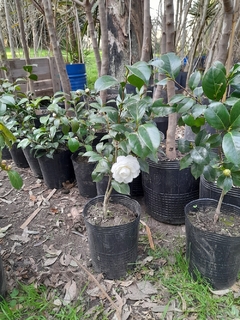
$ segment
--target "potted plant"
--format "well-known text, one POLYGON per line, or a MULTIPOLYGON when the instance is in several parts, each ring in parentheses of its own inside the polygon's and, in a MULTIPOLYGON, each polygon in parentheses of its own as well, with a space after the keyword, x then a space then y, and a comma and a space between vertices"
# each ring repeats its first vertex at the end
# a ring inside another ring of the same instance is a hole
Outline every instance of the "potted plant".
POLYGON ((91 172, 94 170, 95 164, 94 162, 88 162, 87 158, 82 155, 87 151, 92 151, 95 145, 98 143, 105 133, 102 132, 103 124, 97 114, 97 110, 94 105, 97 104, 95 92, 87 88, 84 90, 78 90, 71 93, 71 100, 69 101, 71 104, 71 116, 69 122, 70 126, 68 144, 69 150, 73 153, 71 157, 73 165, 78 188, 80 195, 91 198, 97 196, 96 184, 92 179, 91 172))
MULTIPOLYGON (((180 161, 180 167, 183 169, 190 166, 192 174, 196 180, 202 175, 207 181, 214 182, 221 190, 218 201, 206 198, 191 201, 185 208, 187 257, 189 261, 189 270, 194 276, 197 269, 210 283, 215 289, 224 289, 233 285, 236 280, 240 267, 240 235, 239 231, 240 215, 240 208, 223 202, 225 195, 235 186, 240 187, 240 88, 239 84, 240 64, 235 64, 228 74, 224 65, 220 62, 216 61, 202 78, 200 73, 195 73, 190 77, 188 85, 192 92, 185 90, 185 95, 177 95, 170 101, 181 113, 181 121, 191 127, 196 136, 194 141, 179 140, 179 150, 185 155, 180 161), (216 132, 209 133, 201 127, 206 123, 216 132), (231 95, 226 94, 228 87, 231 86, 231 95), (203 104, 203 97, 209 100, 207 104, 203 104)), ((171 62, 173 64, 179 59, 173 54, 171 62)))
POLYGON ((57 104, 64 99, 64 96, 57 93, 52 97, 50 105, 47 108, 47 114, 40 117, 40 126, 37 128, 33 128, 33 131, 26 136, 19 144, 20 147, 25 148, 30 145, 33 150, 34 156, 38 158, 39 163, 43 177, 44 182, 48 188, 52 189, 54 188, 59 189, 63 187, 63 183, 67 181, 73 182, 75 178, 71 158, 71 153, 67 147, 68 133, 70 129, 69 118, 66 114, 66 110, 62 108, 57 104))
MULTIPOLYGON (((184 170, 180 170, 180 162, 179 162, 181 155, 177 147, 176 134, 178 113, 182 111, 173 104, 168 104, 163 110, 161 116, 169 115, 168 124, 168 128, 166 138, 161 145, 161 152, 159 152, 158 160, 156 163, 150 160, 149 161, 149 173, 143 173, 142 175, 144 195, 144 200, 149 214, 155 219, 162 222, 172 224, 184 224, 185 221, 184 210, 185 205, 190 201, 198 198, 199 192, 199 180, 194 179, 189 168, 185 168, 184 170)), ((150 62, 150 65, 155 67, 159 73, 166 77, 157 84, 165 86, 174 81, 181 69, 181 61, 178 57, 172 62, 172 57, 173 53, 168 53, 150 62)), ((173 92, 175 92, 173 84, 172 86, 173 92)), ((168 98, 170 97, 170 93, 168 91, 168 98)))
POLYGON ((157 161, 157 154, 160 143, 160 134, 152 119, 162 112, 162 99, 153 103, 152 98, 147 96, 145 88, 151 75, 151 68, 144 62, 140 62, 131 66, 126 66, 126 78, 120 84, 115 78, 106 75, 99 78, 95 84, 95 91, 99 92, 113 86, 118 87, 119 93, 116 100, 116 107, 104 105, 99 98, 96 107, 99 116, 94 118, 95 122, 97 118, 104 122, 107 133, 96 146, 96 150, 88 151, 83 155, 96 164, 92 174, 94 181, 99 181, 108 175, 108 182, 105 194, 96 197, 88 201, 83 212, 88 235, 90 250, 94 271, 101 272, 108 278, 113 279, 125 276, 127 270, 134 267, 137 257, 138 228, 140 219, 140 204, 129 196, 130 192, 129 183, 140 174, 140 170, 148 171, 147 157, 157 161), (125 88, 127 83, 134 84, 138 92, 134 95, 127 95, 125 88), (121 194, 115 195, 111 194, 113 189, 121 194))
MULTIPOLYGON (((22 187, 23 183, 22 179, 18 172, 12 169, 11 165, 8 164, 6 160, 2 159, 2 152, 5 147, 10 148, 12 145, 16 140, 15 136, 12 133, 1 120, 0 122, 0 166, 1 170, 4 170, 7 174, 10 182, 13 187, 18 190, 22 187)), ((0 256, 0 299, 5 297, 6 295, 7 288, 6 287, 6 280, 4 268, 2 261, 1 254, 0 256)), ((4 112, 2 108, 1 112, 4 112)))

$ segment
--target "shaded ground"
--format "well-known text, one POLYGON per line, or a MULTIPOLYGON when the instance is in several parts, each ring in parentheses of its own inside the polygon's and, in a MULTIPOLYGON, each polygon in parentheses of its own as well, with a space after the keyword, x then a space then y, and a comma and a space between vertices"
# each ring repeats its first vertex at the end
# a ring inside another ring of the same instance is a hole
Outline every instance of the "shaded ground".
MULTIPOLYGON (((168 297, 164 297, 164 289, 160 287, 162 294, 161 302, 155 303, 150 302, 150 295, 156 294, 158 289, 151 287, 141 288, 144 273, 139 267, 123 281, 106 281, 92 270, 89 256, 87 236, 82 216, 83 207, 88 199, 81 197, 76 185, 68 185, 63 189, 54 191, 47 189, 42 180, 36 179, 29 169, 17 169, 24 179, 24 187, 19 191, 12 189, 5 173, 0 172, 0 228, 7 227, 6 232, 0 233, 1 252, 7 276, 8 291, 11 291, 18 281, 26 283, 34 283, 43 284, 48 287, 51 295, 51 288, 56 288, 60 291, 60 300, 56 300, 56 306, 61 307, 61 300, 68 303, 77 297, 88 282, 85 298, 90 308, 102 301, 106 307, 107 312, 111 313, 110 320, 113 315, 107 299, 105 293, 115 297, 117 304, 123 308, 124 319, 159 319, 160 315, 164 308, 160 305, 168 302, 168 297), (84 271, 74 259, 93 274, 93 278, 84 271), (104 289, 104 294, 96 285, 94 278, 100 282, 104 289), (33 219, 29 219, 33 213, 37 215, 33 219)), ((154 220, 146 214, 144 206, 144 198, 139 198, 143 210, 141 219, 150 227, 155 246, 174 248, 176 241, 184 241, 184 226, 174 226, 163 224, 154 220)), ((152 260, 147 254, 149 247, 145 227, 141 226, 140 235, 138 265, 143 266, 152 260)), ((160 257, 158 267, 165 263, 160 257)))

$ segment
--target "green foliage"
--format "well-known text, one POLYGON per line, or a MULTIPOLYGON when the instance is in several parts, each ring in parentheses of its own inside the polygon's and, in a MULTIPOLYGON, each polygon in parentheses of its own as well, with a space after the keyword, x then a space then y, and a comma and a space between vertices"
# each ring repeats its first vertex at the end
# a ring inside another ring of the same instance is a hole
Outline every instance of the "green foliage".
MULTIPOLYGON (((174 104, 181 117, 181 122, 191 127, 193 132, 197 134, 194 142, 187 142, 179 141, 179 150, 187 155, 180 161, 181 169, 191 166, 191 172, 196 179, 203 174, 205 178, 210 181, 216 181, 219 188, 223 190, 224 195, 234 186, 240 186, 240 182, 238 178, 240 173, 240 99, 239 90, 240 64, 235 64, 227 75, 223 63, 216 61, 204 75, 202 79, 202 85, 201 87, 199 73, 191 76, 189 82, 189 86, 192 91, 186 91, 185 95, 177 95, 170 100, 170 105, 174 104), (206 132, 202 127, 206 123, 217 133, 211 134, 206 132), (225 99, 225 93, 230 84, 234 90, 230 96, 225 99), (203 104, 203 97, 209 99, 208 105, 203 104)), ((158 62, 160 65, 165 63, 166 59, 170 61, 164 69, 165 74, 175 81, 175 72, 178 59, 174 54, 169 54, 158 62)))

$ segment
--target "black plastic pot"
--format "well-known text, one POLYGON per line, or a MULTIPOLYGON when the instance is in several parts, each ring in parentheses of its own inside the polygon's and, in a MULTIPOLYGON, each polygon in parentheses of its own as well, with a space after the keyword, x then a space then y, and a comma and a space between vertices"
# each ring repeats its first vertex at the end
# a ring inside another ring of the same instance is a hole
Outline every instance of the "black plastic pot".
MULTIPOLYGON (((209 282, 214 289, 220 290, 229 288, 236 282, 237 276, 240 269, 240 237, 228 236, 214 233, 206 230, 202 230, 192 224, 189 218, 189 212, 196 212, 200 209, 212 207, 217 208, 217 200, 205 198, 193 201, 187 204, 185 208, 186 223, 186 255, 189 262, 189 271, 193 278, 196 278, 196 270, 209 282)), ((233 213, 240 216, 240 209, 239 207, 223 203, 221 208, 221 212, 226 214, 233 213)))
POLYGON ((63 187, 63 182, 73 182, 75 178, 74 171, 71 159, 71 152, 68 150, 64 150, 54 154, 53 158, 49 158, 45 155, 39 158, 38 159, 39 163, 42 173, 44 182, 48 188, 52 189, 57 188, 55 189, 59 189, 63 187))
MULTIPOLYGON (((216 183, 208 182, 202 175, 200 178, 200 188, 199 197, 202 198, 209 198, 217 200, 219 199, 221 193, 221 189, 217 187, 216 183)), ((232 187, 230 191, 224 196, 224 202, 230 204, 235 205, 240 207, 240 188, 236 187, 232 187)))
POLYGON ((89 208, 103 201, 103 196, 98 196, 90 200, 85 206, 83 211, 88 237, 90 251, 93 267, 96 272, 101 273, 108 279, 119 279, 125 276, 128 270, 133 269, 137 258, 139 225, 141 210, 140 204, 135 200, 123 195, 111 195, 111 202, 115 203, 119 203, 132 210, 136 215, 136 219, 129 223, 117 226, 102 227, 98 225, 92 225, 87 219, 89 208))
POLYGON ((22 168, 28 168, 29 166, 28 162, 27 161, 23 152, 22 148, 17 148, 17 144, 15 142, 12 146, 12 149, 11 147, 10 152, 12 159, 17 167, 22 168))
POLYGON ((187 203, 199 197, 199 179, 195 180, 191 173, 190 168, 180 170, 179 161, 162 161, 155 163, 149 160, 149 174, 145 172, 142 172, 142 178, 144 194, 144 198, 148 214, 158 221, 171 224, 184 224, 185 220, 184 212, 184 208, 187 203))
POLYGON ((5 146, 2 150, 2 159, 4 160, 8 160, 12 159, 12 157, 8 147, 5 146))
POLYGON ((153 119, 153 120, 156 124, 159 131, 163 133, 165 138, 166 138, 167 134, 168 124, 168 117, 166 116, 164 117, 158 117, 153 119))
POLYGON ((2 261, 1 254, 0 256, 0 300, 6 296, 6 291, 7 293, 6 286, 6 278, 4 268, 2 261))
POLYGON ((93 182, 91 174, 96 164, 91 162, 88 162, 87 158, 85 157, 78 156, 78 152, 77 152, 71 155, 71 157, 74 169, 76 179, 78 188, 80 195, 84 197, 88 197, 92 198, 96 196, 97 194, 96 184, 97 183, 93 182))
MULTIPOLYGON (((130 191, 130 195, 134 197, 141 196, 143 196, 142 177, 141 173, 137 178, 133 179, 133 180, 130 184, 129 182, 130 191)), ((102 180, 98 182, 96 182, 97 194, 98 195, 104 195, 106 190, 108 181, 108 177, 107 176, 102 178, 102 180)), ((113 188, 112 193, 113 194, 120 194, 115 190, 113 188)))
POLYGON ((34 156, 33 151, 30 146, 27 146, 27 147, 23 149, 23 152, 31 170, 34 176, 38 178, 42 179, 42 172, 37 158, 34 156))

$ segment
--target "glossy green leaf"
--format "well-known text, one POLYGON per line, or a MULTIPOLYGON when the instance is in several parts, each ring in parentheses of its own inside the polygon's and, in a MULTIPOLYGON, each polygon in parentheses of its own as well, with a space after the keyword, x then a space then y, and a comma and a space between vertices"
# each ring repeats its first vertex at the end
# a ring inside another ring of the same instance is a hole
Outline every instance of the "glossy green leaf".
POLYGON ((127 109, 136 123, 139 123, 145 113, 146 107, 147 107, 145 102, 140 100, 141 101, 134 101, 136 102, 132 104, 127 106, 127 109))
POLYGON ((16 103, 14 97, 11 95, 3 95, 0 97, 0 101, 5 104, 11 106, 15 106, 16 103))
POLYGON ((240 127, 240 100, 238 100, 232 107, 230 113, 230 123, 231 129, 239 129, 240 127))
POLYGON ((191 75, 189 78, 188 84, 189 88, 193 91, 195 88, 199 86, 201 79, 201 72, 199 71, 197 71, 192 74, 191 75))
POLYGON ((210 165, 205 165, 203 171, 203 175, 206 180, 211 182, 215 182, 217 177, 217 170, 210 165))
POLYGON ((219 62, 215 62, 212 66, 205 74, 203 77, 202 83, 202 87, 205 94, 209 99, 219 101, 223 96, 225 92, 227 87, 226 70, 223 64, 219 62))
POLYGON ((133 85, 134 87, 138 88, 139 91, 145 84, 149 84, 145 82, 145 81, 133 74, 132 74, 128 76, 128 80, 129 84, 133 85))
POLYGON ((192 114, 194 118, 196 118, 204 114, 205 111, 207 107, 206 106, 206 105, 195 104, 192 108, 192 114))
POLYGON ((193 163, 191 166, 191 172, 194 178, 197 179, 200 177, 203 172, 204 168, 204 164, 193 163))
POLYGON ((78 131, 79 127, 79 121, 76 119, 74 118, 70 120, 71 129, 73 133, 76 133, 78 131))
POLYGON ((31 143, 29 139, 25 138, 23 139, 19 142, 17 146, 19 147, 17 148, 21 148, 24 149, 31 143))
POLYGON ((228 111, 225 105, 221 103, 219 103, 215 102, 217 103, 212 103, 209 107, 205 112, 205 118, 209 125, 216 129, 223 130, 223 129, 227 130, 230 124, 230 116, 228 111))
POLYGON ((206 144, 207 139, 209 138, 210 134, 207 133, 205 129, 202 130, 198 133, 197 134, 195 138, 195 145, 198 146, 205 146, 206 144))
POLYGON ((225 195, 228 191, 230 191, 233 185, 233 181, 231 177, 228 177, 222 174, 222 175, 219 176, 217 180, 217 186, 223 190, 224 190, 225 195))
POLYGON ((176 78, 179 73, 181 69, 181 61, 179 57, 174 53, 168 53, 161 56, 161 57, 150 62, 152 63, 149 63, 153 66, 155 66, 158 70, 160 74, 163 74, 169 78, 174 79, 176 78))
POLYGON ((38 76, 35 74, 31 74, 27 77, 30 79, 34 81, 37 81, 38 80, 38 76))
POLYGON ((209 154, 206 148, 197 146, 191 151, 191 155, 193 162, 200 165, 204 165, 208 164, 210 160, 209 158, 209 154))
POLYGON ((193 98, 186 97, 178 104, 177 108, 177 112, 179 113, 183 113, 186 112, 192 108, 195 104, 195 100, 191 99, 193 98))
POLYGON ((102 159, 102 156, 100 155, 96 152, 93 151, 89 151, 85 153, 82 155, 90 158, 87 160, 90 162, 96 162, 102 159))
POLYGON ((183 122, 187 125, 191 127, 193 126, 198 127, 200 127, 205 124, 204 123, 205 121, 203 117, 194 119, 193 115, 189 114, 185 115, 183 115, 182 118, 183 122))
POLYGON ((159 148, 161 140, 160 134, 158 129, 155 125, 150 123, 145 123, 147 124, 140 125, 138 129, 138 133, 141 140, 143 144, 147 146, 148 149, 150 149, 150 151, 155 152, 159 148))
MULTIPOLYGON (((138 61, 140 62, 137 62, 131 66, 126 66, 126 67, 130 72, 132 77, 133 74, 135 77, 140 79, 146 84, 148 83, 151 76, 151 70, 147 63, 143 61, 138 61)), ((128 79, 129 81, 129 76, 128 79)))
POLYGON ((114 86, 118 85, 118 81, 113 77, 108 75, 105 75, 97 79, 94 85, 94 87, 96 91, 97 92, 108 89, 109 88, 113 86, 114 86))
POLYGON ((220 146, 222 142, 222 138, 220 134, 211 134, 211 136, 207 139, 207 143, 209 143, 211 148, 215 148, 220 146))
POLYGON ((240 165, 240 133, 237 131, 231 131, 224 135, 222 145, 223 151, 227 159, 231 162, 236 165, 240 165))
POLYGON ((75 138, 70 138, 68 141, 68 146, 69 150, 73 153, 79 149, 80 145, 79 141, 75 138))
POLYGON ((111 183, 112 186, 114 190, 115 190, 119 193, 123 194, 130 195, 130 188, 128 184, 120 183, 116 182, 118 181, 112 180, 111 183))
POLYGON ((184 139, 179 139, 178 142, 178 150, 182 153, 184 154, 185 153, 189 152, 191 150, 193 145, 192 142, 184 139))
POLYGON ((145 158, 149 155, 150 151, 150 150, 146 145, 145 146, 137 133, 130 133, 128 136, 129 145, 130 145, 132 152, 136 154, 138 157, 142 157, 145 158))
POLYGON ((180 164, 180 170, 187 168, 192 164, 192 159, 190 154, 187 154, 187 155, 182 158, 181 157, 180 164))
POLYGON ((7 171, 8 176, 11 184, 14 188, 18 190, 22 188, 23 184, 23 181, 20 175, 17 171, 13 170, 9 170, 11 171, 7 171))
POLYGON ((53 139, 55 137, 57 130, 55 126, 52 126, 50 129, 50 133, 49 131, 50 134, 50 138, 53 139))
POLYGON ((232 172, 232 175, 233 185, 236 186, 240 187, 240 172, 239 171, 237 172, 232 172))

